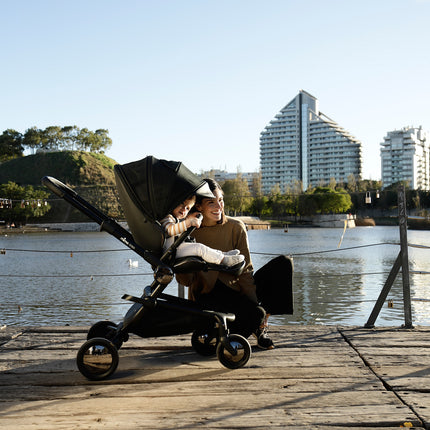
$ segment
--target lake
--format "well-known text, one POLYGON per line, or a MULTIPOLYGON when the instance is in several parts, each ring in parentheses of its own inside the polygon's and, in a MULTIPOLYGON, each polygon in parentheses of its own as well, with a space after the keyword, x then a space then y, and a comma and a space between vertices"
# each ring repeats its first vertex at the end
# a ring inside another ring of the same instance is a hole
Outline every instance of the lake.
MULTIPOLYGON (((120 299, 124 293, 140 296, 144 287, 153 280, 151 268, 144 260, 113 237, 103 232, 79 233, 48 233, 12 234, 0 236, 0 248, 6 251, 0 255, 0 325, 89 325, 100 320, 120 321, 131 303, 120 299), (138 267, 129 267, 128 259, 138 262, 138 267)), ((270 324, 312 324, 365 325, 400 249, 398 227, 358 227, 346 230, 340 246, 343 230, 332 228, 290 228, 287 233, 282 229, 249 231, 250 248, 255 270, 280 253, 294 257, 294 315, 270 317, 270 324)), ((430 231, 409 231, 408 235, 413 325, 430 325, 430 249, 411 247, 416 245, 430 246, 430 231)), ((375 326, 399 326, 404 322, 401 273, 400 272, 388 296, 393 307, 384 304, 375 326)), ((177 285, 174 280, 165 291, 170 294, 177 294, 177 285)))

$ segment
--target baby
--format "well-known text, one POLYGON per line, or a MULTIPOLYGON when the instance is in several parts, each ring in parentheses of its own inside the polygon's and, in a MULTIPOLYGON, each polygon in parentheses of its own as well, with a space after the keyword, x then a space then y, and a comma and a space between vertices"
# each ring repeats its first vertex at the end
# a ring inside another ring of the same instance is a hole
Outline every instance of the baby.
MULTIPOLYGON (((175 238, 192 226, 199 228, 203 219, 200 212, 188 213, 194 205, 196 200, 195 196, 188 198, 163 219, 160 222, 167 236, 164 246, 164 250, 170 247, 175 238)), ((237 249, 226 252, 213 249, 200 243, 188 242, 184 242, 176 249, 176 257, 180 258, 188 256, 196 256, 200 257, 208 263, 221 264, 228 266, 234 266, 244 261, 244 257, 237 249)))

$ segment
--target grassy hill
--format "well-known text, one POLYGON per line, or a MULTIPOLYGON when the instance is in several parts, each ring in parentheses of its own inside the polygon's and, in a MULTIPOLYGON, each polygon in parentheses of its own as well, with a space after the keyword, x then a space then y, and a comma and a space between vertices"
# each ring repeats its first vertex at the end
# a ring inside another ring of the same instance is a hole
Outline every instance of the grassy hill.
POLYGON ((5 183, 12 181, 21 185, 33 185, 37 186, 41 184, 41 178, 45 176, 52 176, 67 184, 74 185, 95 185, 99 184, 108 185, 115 185, 113 166, 117 163, 112 159, 102 154, 91 153, 79 151, 65 151, 63 152, 41 153, 11 160, 0 164, 0 183, 5 183))
MULTIPOLYGON (((11 160, 0 164, 0 183, 14 182, 20 185, 31 185, 37 187, 41 186, 41 179, 45 176, 52 176, 71 187, 80 195, 103 212, 114 218, 123 218, 122 211, 119 205, 116 190, 113 166, 117 163, 112 159, 102 154, 91 153, 79 151, 64 151, 62 152, 42 153, 11 160)), ((55 195, 51 195, 49 199, 52 208, 45 217, 29 220, 37 223, 54 222, 80 222, 91 221, 88 217, 55 195)))

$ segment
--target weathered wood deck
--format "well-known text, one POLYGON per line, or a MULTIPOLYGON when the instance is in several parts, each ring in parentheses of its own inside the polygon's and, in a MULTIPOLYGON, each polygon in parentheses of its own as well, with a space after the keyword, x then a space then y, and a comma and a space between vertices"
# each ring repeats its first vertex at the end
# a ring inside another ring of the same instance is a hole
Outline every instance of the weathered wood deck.
POLYGON ((110 379, 98 383, 86 380, 77 370, 75 363, 76 352, 85 340, 86 327, 7 328, 0 331, 0 425, 2 429, 142 429, 238 429, 269 429, 293 427, 297 429, 368 428, 430 427, 430 327, 411 330, 338 328, 333 326, 298 326, 271 327, 271 334, 276 343, 276 349, 269 351, 253 350, 253 355, 245 368, 231 371, 221 366, 217 359, 198 356, 190 346, 190 335, 146 340, 133 336, 121 349, 119 367, 110 379))

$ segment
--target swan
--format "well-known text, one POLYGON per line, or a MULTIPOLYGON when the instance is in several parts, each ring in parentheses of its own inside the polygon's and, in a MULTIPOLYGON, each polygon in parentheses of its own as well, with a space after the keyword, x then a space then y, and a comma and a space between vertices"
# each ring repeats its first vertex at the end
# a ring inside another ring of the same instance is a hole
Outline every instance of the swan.
POLYGON ((129 259, 127 260, 130 268, 137 268, 138 266, 138 262, 137 260, 133 260, 129 259))

